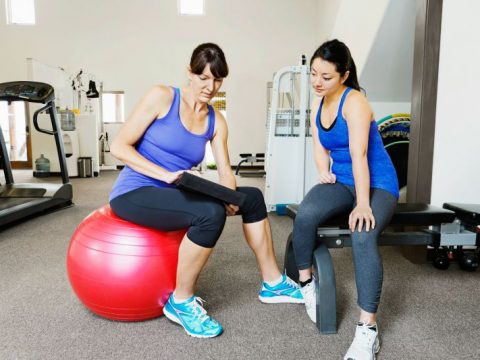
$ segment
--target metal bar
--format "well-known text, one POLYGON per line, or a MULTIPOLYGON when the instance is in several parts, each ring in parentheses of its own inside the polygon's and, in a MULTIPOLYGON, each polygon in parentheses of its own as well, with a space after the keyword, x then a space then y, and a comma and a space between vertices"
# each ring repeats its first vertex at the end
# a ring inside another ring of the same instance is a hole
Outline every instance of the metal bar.
POLYGON ((299 278, 299 274, 295 261, 292 239, 292 233, 290 233, 288 237, 285 254, 284 261, 284 270, 287 276, 291 278, 293 280, 297 282, 298 282, 299 278))
POLYGON ((52 131, 55 139, 59 161, 63 185, 69 183, 69 178, 68 171, 66 163, 66 159, 63 141, 61 134, 60 128, 56 114, 56 110, 54 101, 51 101, 51 105, 48 110, 50 117, 52 125, 52 131))
MULTIPOLYGON (((387 246, 426 245, 434 246, 437 240, 440 239, 441 234, 433 231, 417 231, 415 232, 386 232, 381 235, 378 241, 378 246, 387 246)), ((329 248, 336 248, 351 247, 352 245, 351 235, 344 232, 338 234, 334 234, 334 230, 330 230, 328 235, 320 234, 317 237, 317 243, 324 243, 329 248)))
POLYGON ((0 158, 5 177, 6 184, 9 185, 14 183, 13 176, 10 163, 5 141, 1 127, 0 128, 0 158))

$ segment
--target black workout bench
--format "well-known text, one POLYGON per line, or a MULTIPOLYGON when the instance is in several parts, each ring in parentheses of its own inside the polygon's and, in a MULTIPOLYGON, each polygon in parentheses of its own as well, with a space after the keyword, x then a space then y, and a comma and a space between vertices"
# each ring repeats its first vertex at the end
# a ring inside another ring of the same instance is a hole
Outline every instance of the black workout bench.
POLYGON ((254 155, 250 153, 242 153, 238 155, 242 158, 236 167, 235 175, 239 175, 245 177, 263 177, 266 173, 264 169, 265 155, 264 153, 257 153, 254 155), (250 163, 250 165, 245 166, 244 163, 250 163), (259 165, 254 165, 255 162, 259 165))
MULTIPOLYGON (((382 234, 378 242, 379 246, 417 245, 430 246, 435 248, 453 246, 480 246, 480 235, 471 228, 467 230, 462 222, 462 217, 470 219, 477 224, 477 231, 480 224, 480 206, 476 205, 452 204, 444 204, 444 209, 424 204, 398 204, 388 228, 382 234), (404 226, 414 227, 416 231, 403 231, 404 226), (456 216, 457 213, 463 216, 456 216)), ((348 227, 348 221, 349 211, 332 218, 318 229, 317 236, 317 246, 314 252, 313 265, 315 277, 316 301, 316 325, 321 333, 330 334, 337 332, 336 285, 333 263, 328 248, 336 248, 351 247, 350 231, 348 227)), ((295 262, 292 241, 292 233, 290 233, 286 246, 285 257, 285 269, 287 276, 298 282, 298 272, 295 262)), ((298 205, 287 205, 287 215, 294 219, 297 213, 298 205)))

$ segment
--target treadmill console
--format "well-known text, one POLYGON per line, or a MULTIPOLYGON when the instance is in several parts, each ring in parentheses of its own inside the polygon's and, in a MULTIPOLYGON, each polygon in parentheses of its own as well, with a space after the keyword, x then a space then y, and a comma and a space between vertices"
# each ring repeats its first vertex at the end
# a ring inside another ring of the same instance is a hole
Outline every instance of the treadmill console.
POLYGON ((11 102, 14 101, 24 101, 38 103, 43 103, 45 104, 55 99, 53 86, 45 83, 29 81, 16 81, 14 82, 0 83, 0 100, 11 102))

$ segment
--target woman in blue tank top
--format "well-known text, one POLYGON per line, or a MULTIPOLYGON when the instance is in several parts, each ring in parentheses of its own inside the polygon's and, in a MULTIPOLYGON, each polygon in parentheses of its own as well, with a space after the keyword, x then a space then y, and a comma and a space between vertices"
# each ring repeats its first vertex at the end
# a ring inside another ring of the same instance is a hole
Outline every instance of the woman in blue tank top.
POLYGON ((262 193, 259 189, 250 187, 237 187, 230 163, 227 147, 227 124, 222 114, 216 111, 208 104, 220 89, 223 80, 228 74, 228 68, 223 51, 216 44, 206 43, 198 46, 193 52, 188 70, 189 85, 180 89, 159 85, 150 90, 139 103, 112 143, 111 153, 126 164, 110 193, 110 207, 121 218, 141 225, 168 231, 189 228, 179 248, 176 287, 164 308, 164 313, 170 320, 181 325, 190 336, 205 338, 217 336, 223 332, 222 326, 208 315, 202 305, 202 300, 194 295, 195 283, 224 227, 226 216, 242 215, 245 238, 255 254, 263 280, 258 299, 266 303, 304 303, 298 285, 281 273, 276 262, 266 208, 262 193), (217 165, 220 184, 247 194, 245 204, 241 207, 222 203, 207 196, 181 191, 173 185, 182 174, 201 162, 204 156, 207 140, 211 143, 213 154, 217 165))
POLYGON ((352 245, 360 318, 356 328, 355 338, 344 359, 374 359, 379 349, 379 342, 376 315, 382 287, 383 269, 377 243, 379 236, 392 217, 398 197, 398 184, 395 169, 382 143, 371 108, 358 83, 355 64, 347 46, 338 40, 331 40, 321 45, 311 58, 311 82, 315 97, 311 107, 311 126, 314 148, 314 156, 319 175, 319 183, 311 189, 302 202, 295 220, 293 234, 293 243, 296 261, 300 275, 301 290, 305 300, 307 313, 312 321, 316 320, 316 301, 314 284, 312 280, 312 260, 318 226, 329 218, 347 210, 351 211, 348 225, 352 233, 352 245))

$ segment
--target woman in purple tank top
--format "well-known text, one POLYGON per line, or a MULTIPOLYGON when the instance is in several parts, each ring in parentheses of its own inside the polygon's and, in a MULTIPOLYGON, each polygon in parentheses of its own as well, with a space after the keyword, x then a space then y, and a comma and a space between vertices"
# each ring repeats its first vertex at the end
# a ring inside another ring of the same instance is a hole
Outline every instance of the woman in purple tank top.
MULTIPOLYGON (((132 222, 166 231, 189 228, 180 245, 177 272, 176 288, 169 298, 163 313, 171 320, 181 325, 190 336, 205 338, 217 336, 223 332, 222 326, 208 315, 202 305, 202 300, 194 295, 196 281, 224 227, 226 216, 241 215, 243 220, 243 230, 247 242, 255 254, 263 280, 259 296, 260 301, 267 303, 304 303, 303 298, 297 284, 280 272, 276 262, 266 208, 262 193, 259 189, 250 187, 238 187, 231 168, 227 146, 227 124, 222 114, 216 111, 208 104, 220 89, 223 80, 228 74, 228 68, 223 51, 216 44, 206 43, 198 46, 193 52, 188 70, 189 85, 179 89, 159 85, 150 90, 139 103, 112 143, 111 151, 114 156, 124 162, 125 166, 115 184, 110 197, 111 208, 118 216, 132 222), (218 170, 220 184, 246 194, 246 201, 242 207, 226 204, 204 195, 179 190, 173 185, 181 175, 203 160, 206 142, 210 142, 218 170)), ((225 269, 225 275, 233 269, 225 269)))
POLYGON ((324 42, 316 51, 311 60, 311 83, 315 97, 311 107, 311 125, 314 155, 320 181, 308 192, 300 205, 294 224, 293 245, 302 293, 304 298, 307 312, 312 321, 316 321, 316 305, 315 286, 312 280, 312 259, 317 239, 317 227, 336 215, 350 210, 349 225, 351 233, 356 285, 360 310, 360 317, 356 327, 355 337, 344 359, 363 359, 374 360, 380 346, 376 318, 383 280, 383 268, 377 244, 379 235, 388 224, 394 212, 398 195, 398 181, 394 167, 383 145, 371 108, 358 83, 355 64, 347 46, 338 40, 324 42))

